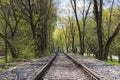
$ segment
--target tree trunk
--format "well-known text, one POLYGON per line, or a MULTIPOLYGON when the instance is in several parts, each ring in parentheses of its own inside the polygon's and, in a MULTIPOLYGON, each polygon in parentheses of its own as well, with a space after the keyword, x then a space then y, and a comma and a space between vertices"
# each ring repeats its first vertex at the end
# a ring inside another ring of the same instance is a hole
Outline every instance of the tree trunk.
POLYGON ((8 52, 7 51, 8 46, 7 43, 7 39, 5 39, 5 62, 7 63, 8 52))
POLYGON ((110 10, 109 20, 108 25, 108 40, 110 36, 110 31, 112 19, 113 8, 114 4, 114 0, 112 2, 112 4, 110 10))
MULTIPOLYGON (((112 4, 110 10, 109 20, 108 25, 108 40, 110 37, 110 31, 112 19, 112 14, 113 10, 114 0, 112 2, 112 4)), ((112 54, 110 52, 110 61, 112 61, 112 54)))
POLYGON ((83 48, 82 55, 84 55, 85 49, 85 43, 84 45, 85 41, 85 30, 86 24, 86 20, 83 20, 83 36, 82 34, 83 38, 82 37, 83 41, 82 39, 83 46, 82 44, 83 48))
POLYGON ((68 46, 66 46, 66 50, 67 54, 69 51, 68 50, 68 46))
POLYGON ((77 24, 79 37, 80 45, 80 53, 79 54, 83 55, 84 54, 83 43, 82 35, 80 26, 77 14, 77 4, 76 0, 72 0, 74 1, 71 0, 71 4, 74 12, 75 17, 77 24))
POLYGON ((80 43, 80 54, 83 55, 84 54, 83 45, 83 40, 82 42, 83 38, 82 40, 82 35, 79 22, 77 15, 77 12, 75 12, 75 15, 77 23, 78 30, 80 43))
POLYGON ((41 53, 45 54, 44 53, 44 52, 47 48, 47 23, 42 23, 41 35, 40 40, 41 38, 40 45, 40 49, 41 53))
POLYGON ((97 33, 98 41, 98 45, 99 49, 97 58, 101 60, 103 59, 103 46, 102 33, 102 10, 103 0, 100 0, 100 6, 98 8, 98 4, 97 0, 94 0, 94 11, 95 19, 97 26, 97 33))
POLYGON ((73 18, 68 17, 69 19, 70 26, 70 30, 72 41, 72 52, 75 53, 76 52, 75 49, 75 45, 74 41, 75 35, 75 30, 73 20, 73 18))
POLYGON ((7 42, 10 49, 10 51, 12 55, 13 58, 17 58, 17 54, 14 52, 16 52, 14 48, 13 46, 12 48, 12 46, 9 42, 8 40, 7 42))
POLYGON ((105 46, 104 59, 105 60, 107 61, 108 60, 109 48, 115 37, 116 37, 120 30, 120 25, 119 23, 113 34, 108 40, 105 46))
POLYGON ((4 34, 5 32, 4 42, 5 40, 5 62, 7 63, 8 52, 7 51, 8 46, 7 43, 7 35, 8 37, 7 31, 8 27, 7 29, 8 25, 8 20, 6 20, 5 29, 4 34))
POLYGON ((112 58, 112 54, 110 52, 110 61, 114 60, 112 58))
POLYGON ((72 52, 75 53, 75 49, 74 42, 74 38, 72 38, 72 52))
POLYGON ((83 48, 82 54, 84 54, 85 50, 85 34, 86 22, 88 14, 92 1, 89 2, 89 5, 87 10, 85 10, 86 8, 86 2, 87 1, 83 0, 83 14, 82 12, 83 16, 82 14, 83 27, 83 32, 82 37, 83 41, 82 39, 83 46, 82 44, 83 48))

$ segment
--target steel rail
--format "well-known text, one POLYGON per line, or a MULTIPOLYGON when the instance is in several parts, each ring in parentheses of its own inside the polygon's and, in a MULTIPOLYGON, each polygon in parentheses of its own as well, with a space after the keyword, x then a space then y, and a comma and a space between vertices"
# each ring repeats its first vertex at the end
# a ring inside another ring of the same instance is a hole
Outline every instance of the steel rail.
MULTIPOLYGON (((43 80, 42 76, 43 78, 43 76, 46 72, 51 66, 53 62, 58 54, 56 53, 53 57, 41 70, 41 68, 37 69, 34 73, 33 71, 33 75, 32 73, 26 80, 43 80)), ((100 80, 100 79, 95 73, 85 66, 79 62, 78 62, 73 58, 69 55, 65 53, 64 53, 68 58, 74 62, 74 64, 76 64, 80 69, 81 67, 81 69, 84 73, 90 77, 90 80, 100 80)))
POLYGON ((41 70, 41 68, 39 68, 29 76, 26 80, 43 80, 42 77, 45 73, 50 67, 55 59, 57 55, 57 52, 50 61, 45 65, 44 66, 41 70))
POLYGON ((67 54, 65 52, 64 54, 76 64, 81 68, 83 68, 80 70, 83 70, 86 74, 90 76, 92 80, 100 80, 100 79, 95 73, 85 66, 79 62, 78 62, 73 58, 67 54))

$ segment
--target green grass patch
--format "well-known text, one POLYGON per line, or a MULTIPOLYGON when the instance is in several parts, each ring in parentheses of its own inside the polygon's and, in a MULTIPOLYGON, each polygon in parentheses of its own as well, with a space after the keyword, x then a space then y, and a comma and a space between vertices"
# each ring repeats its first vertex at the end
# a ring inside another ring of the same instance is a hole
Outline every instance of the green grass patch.
MULTIPOLYGON (((109 64, 120 66, 120 63, 118 63, 118 60, 113 59, 111 62, 109 58, 108 61, 104 61, 107 62, 109 64)), ((94 56, 83 56, 86 58, 94 58, 94 56)))
POLYGON ((120 63, 118 63, 118 60, 113 59, 111 62, 110 59, 107 61, 107 63, 115 65, 120 66, 120 63))
MULTIPOLYGON (((104 61, 110 64, 120 66, 120 63, 118 63, 118 60, 113 59, 111 62, 109 58, 108 61, 104 61)), ((86 58, 94 58, 94 56, 83 56, 86 58)))
POLYGON ((86 58, 94 58, 94 56, 83 56, 86 58))
POLYGON ((0 58, 0 63, 5 63, 5 58, 0 58))

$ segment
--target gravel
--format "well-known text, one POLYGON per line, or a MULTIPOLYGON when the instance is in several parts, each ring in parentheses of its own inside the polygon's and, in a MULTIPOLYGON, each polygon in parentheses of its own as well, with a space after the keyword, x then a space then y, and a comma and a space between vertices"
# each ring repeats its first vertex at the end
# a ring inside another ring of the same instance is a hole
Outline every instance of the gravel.
POLYGON ((53 55, 45 57, 43 57, 39 59, 32 59, 31 61, 22 63, 21 66, 17 67, 14 69, 10 69, 0 74, 0 80, 27 80, 25 79, 33 73, 33 72, 39 68, 41 68, 51 59, 53 55))
POLYGON ((60 53, 59 55, 58 53, 58 55, 53 63, 53 64, 47 72, 43 79, 46 80, 92 80, 87 77, 88 75, 87 76, 83 73, 79 67, 74 64, 71 60, 66 57, 68 56, 64 56, 66 55, 60 53))
MULTIPOLYGON (((81 63, 86 66, 94 72, 95 72, 96 75, 99 76, 100 79, 103 80, 120 80, 120 67, 118 66, 112 65, 102 61, 95 59, 87 58, 80 56, 72 54, 68 54, 75 59, 80 63, 81 63)), ((53 56, 52 54, 51 56, 43 57, 39 59, 34 59, 28 62, 25 62, 19 65, 22 65, 16 68, 10 69, 0 74, 0 80, 27 80, 25 79, 33 73, 33 72, 39 68, 42 68, 53 56)), ((65 74, 73 73, 73 76, 78 74, 74 73, 74 71, 72 71, 70 72, 68 73, 67 71, 65 74)), ((65 68, 61 74, 61 76, 63 72, 64 73, 64 71, 66 70, 70 70, 65 68)), ((64 63, 65 61, 62 59, 60 59, 61 62, 63 60, 64 63)), ((69 66, 69 64, 65 66, 63 67, 69 66)), ((52 72, 50 75, 54 75, 52 72)), ((53 69, 54 71, 56 70, 54 69, 53 69)), ((56 67, 59 68, 61 67, 56 67)))
POLYGON ((85 57, 72 54, 69 54, 70 56, 74 58, 77 62, 81 63, 90 69, 94 72, 95 72, 98 77, 102 80, 120 80, 120 67, 118 66, 112 65, 102 61, 95 59, 89 58, 85 58, 85 57))

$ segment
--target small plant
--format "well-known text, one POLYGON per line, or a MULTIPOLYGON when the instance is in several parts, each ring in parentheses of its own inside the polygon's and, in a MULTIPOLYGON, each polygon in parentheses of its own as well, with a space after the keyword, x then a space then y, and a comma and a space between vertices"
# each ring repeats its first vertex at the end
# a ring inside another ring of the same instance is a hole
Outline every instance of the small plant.
POLYGON ((16 76, 14 74, 10 74, 10 76, 16 76))
POLYGON ((8 69, 7 63, 6 65, 5 63, 2 67, 2 69, 8 69))
POLYGON ((3 78, 2 80, 9 80, 7 78, 3 78))

